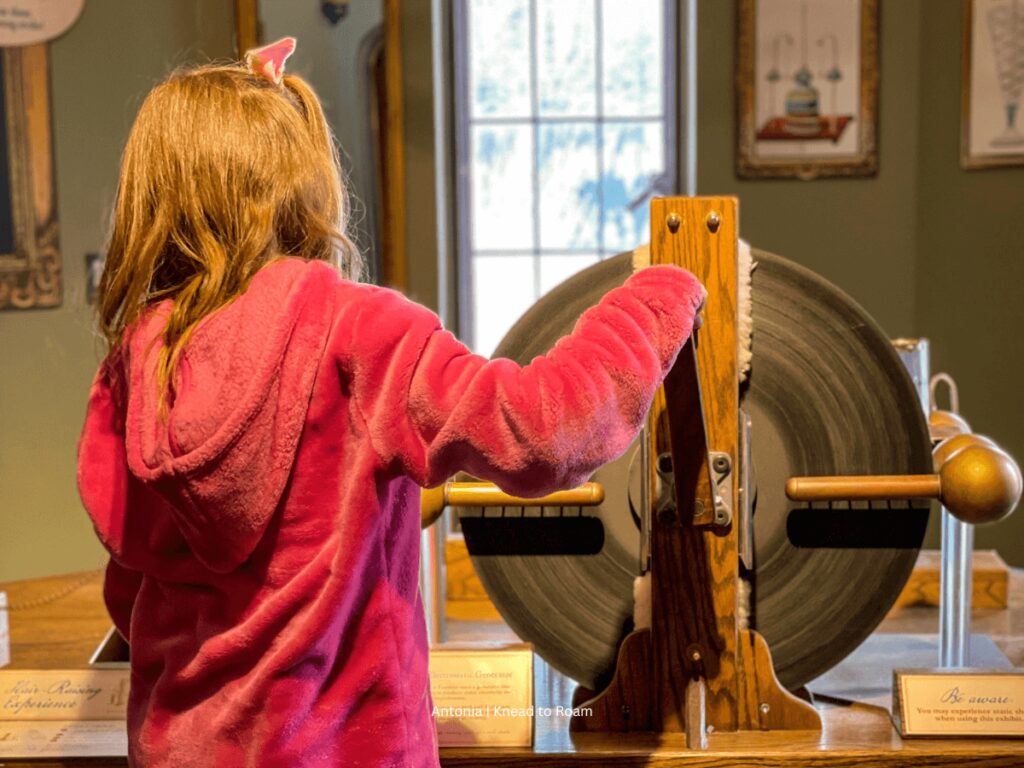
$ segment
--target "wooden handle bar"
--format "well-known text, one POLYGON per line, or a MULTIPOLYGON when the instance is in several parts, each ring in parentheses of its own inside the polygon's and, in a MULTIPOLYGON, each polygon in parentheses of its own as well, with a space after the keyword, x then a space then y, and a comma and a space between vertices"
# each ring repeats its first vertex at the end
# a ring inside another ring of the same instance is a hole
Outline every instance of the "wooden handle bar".
POLYGON ((449 482, 442 486, 445 490, 446 505, 456 506, 596 506, 604 502, 604 487, 598 483, 587 483, 573 489, 557 492, 538 498, 528 498, 513 496, 503 492, 494 484, 479 482, 449 482))
POLYGON ((947 510, 959 519, 972 524, 993 523, 1012 513, 1024 492, 1024 480, 1017 462, 985 437, 968 434, 959 434, 945 440, 934 449, 933 457, 939 473, 932 475, 792 477, 786 482, 786 495, 794 501, 884 500, 939 499, 947 510))
POLYGON ((424 528, 434 522, 446 506, 494 507, 517 506, 570 507, 595 506, 603 503, 605 496, 604 487, 599 483, 590 482, 573 489, 557 492, 537 498, 525 498, 506 494, 493 484, 482 482, 455 482, 449 481, 435 488, 424 490, 421 495, 421 520, 424 528))
POLYGON ((874 476, 846 476, 790 477, 785 488, 787 497, 795 501, 878 500, 902 500, 938 498, 941 492, 940 475, 878 475, 874 476))

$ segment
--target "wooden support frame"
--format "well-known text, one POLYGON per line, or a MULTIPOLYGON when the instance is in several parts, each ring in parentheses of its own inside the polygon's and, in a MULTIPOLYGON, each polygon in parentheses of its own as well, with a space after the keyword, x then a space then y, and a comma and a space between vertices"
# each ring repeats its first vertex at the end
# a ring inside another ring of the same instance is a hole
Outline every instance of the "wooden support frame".
POLYGON ((59 245, 49 87, 48 48, 46 43, 35 45, 0 49, 0 118, 3 128, 0 132, 0 169, 0 218, 5 230, 0 237, 0 310, 47 308, 59 307, 62 302, 62 271, 59 245))
POLYGON ((402 11, 401 0, 383 0, 384 24, 384 108, 380 117, 382 124, 382 147, 384 154, 380 159, 381 201, 381 283, 403 292, 409 290, 408 261, 408 244, 406 228, 406 186, 402 43, 402 11))
POLYGON ((261 27, 259 16, 258 0, 234 0, 236 54, 240 60, 246 51, 259 46, 261 38, 261 27))
MULTIPOLYGON (((575 702, 591 715, 574 717, 570 727, 576 731, 631 731, 684 732, 696 722, 719 731, 786 729, 791 730, 821 730, 821 719, 815 708, 786 691, 776 679, 767 645, 759 634, 741 625, 738 526, 717 524, 714 510, 739 498, 739 419, 737 341, 737 259, 738 203, 733 197, 655 199, 651 205, 651 264, 676 264, 692 271, 708 289, 704 328, 684 348, 653 405, 647 425, 652 457, 672 454, 675 483, 675 507, 651 511, 651 553, 652 627, 632 632, 621 644, 615 674, 607 689, 583 704, 579 695, 575 702), (711 452, 728 471, 711 470, 711 452)), ((688 742, 697 747, 705 742, 701 734, 688 734, 688 742)), ((648 482, 653 491, 656 481, 652 458, 648 482)))

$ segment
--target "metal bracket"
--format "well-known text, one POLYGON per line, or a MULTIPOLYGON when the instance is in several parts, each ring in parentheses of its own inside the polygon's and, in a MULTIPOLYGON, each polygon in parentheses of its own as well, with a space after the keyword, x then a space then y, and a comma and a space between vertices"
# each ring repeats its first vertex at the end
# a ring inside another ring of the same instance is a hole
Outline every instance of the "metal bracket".
POLYGON ((738 534, 737 541, 739 557, 743 565, 748 571, 752 571, 754 567, 753 538, 753 523, 755 488, 752 461, 752 424, 750 416, 741 408, 740 412, 739 455, 739 483, 738 534))
MULTIPOLYGON (((727 527, 732 523, 734 503, 731 479, 732 461, 728 453, 711 451, 709 455, 709 471, 713 486, 712 491, 714 507, 713 524, 718 527, 727 527)), ((656 491, 655 489, 654 513, 662 524, 672 524, 679 521, 675 501, 675 480, 671 456, 668 452, 658 455, 655 462, 656 491)), ((699 516, 703 514, 704 510, 701 500, 697 498, 694 513, 699 516)))
POLYGON ((645 574, 649 572, 651 565, 650 561, 651 543, 651 518, 650 489, 648 483, 650 460, 649 455, 650 451, 647 427, 641 431, 639 450, 631 462, 627 493, 631 494, 637 462, 639 474, 637 486, 639 493, 639 507, 638 512, 640 536, 639 569, 639 574, 645 574))
POLYGON ((722 527, 730 525, 733 519, 734 502, 731 482, 729 481, 732 471, 732 460, 728 453, 713 451, 709 451, 710 476, 713 484, 712 492, 714 499, 714 525, 722 527))

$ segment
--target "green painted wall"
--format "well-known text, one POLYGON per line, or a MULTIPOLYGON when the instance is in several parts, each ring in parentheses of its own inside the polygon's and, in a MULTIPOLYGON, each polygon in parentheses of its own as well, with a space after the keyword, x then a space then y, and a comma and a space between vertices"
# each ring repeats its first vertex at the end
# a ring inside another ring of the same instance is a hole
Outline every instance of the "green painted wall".
MULTIPOLYGON (((1021 399, 1024 362, 1024 167, 968 171, 959 167, 960 84, 961 4, 955 0, 932 1, 922 18, 920 71, 923 75, 917 93, 919 110, 915 284, 915 321, 918 332, 932 339, 933 369, 949 371, 959 384, 961 409, 975 431, 991 436, 1024 464, 1024 406, 1021 399)), ((1004 523, 976 529, 976 543, 978 547, 997 548, 1006 560, 1024 567, 1024 508, 1004 523)))
POLYGON ((79 501, 75 484, 75 450, 89 384, 103 350, 93 331, 93 315, 84 298, 84 253, 102 251, 109 208, 114 195, 121 149, 136 110, 148 89, 177 65, 233 55, 233 22, 230 2, 88 0, 79 22, 64 36, 51 44, 51 84, 61 246, 64 263, 64 302, 59 309, 0 313, 0 350, 3 359, 0 380, 0 581, 96 567, 105 559, 79 501))

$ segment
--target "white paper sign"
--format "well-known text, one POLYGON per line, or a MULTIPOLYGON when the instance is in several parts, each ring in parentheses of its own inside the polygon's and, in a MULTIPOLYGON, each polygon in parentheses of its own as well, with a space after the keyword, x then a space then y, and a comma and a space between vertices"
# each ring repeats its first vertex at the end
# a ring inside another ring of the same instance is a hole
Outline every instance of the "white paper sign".
POLYGON ((430 650, 430 673, 435 722, 440 746, 530 746, 532 742, 534 712, 533 693, 533 651, 527 644, 474 647, 451 645, 430 650))
POLYGON ((79 16, 84 6, 84 0, 0 0, 0 47, 29 45, 46 41, 57 37, 69 29, 79 16))

